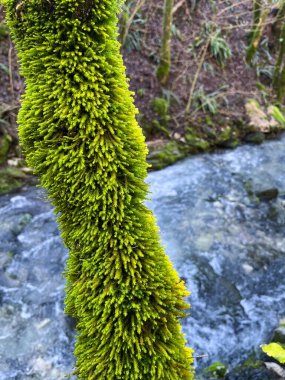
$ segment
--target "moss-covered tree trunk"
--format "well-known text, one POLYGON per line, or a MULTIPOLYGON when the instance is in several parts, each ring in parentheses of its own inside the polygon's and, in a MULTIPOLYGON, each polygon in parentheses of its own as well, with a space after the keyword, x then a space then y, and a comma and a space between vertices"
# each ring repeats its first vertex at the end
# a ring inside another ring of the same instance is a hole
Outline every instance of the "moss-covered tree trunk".
POLYGON ((66 311, 77 319, 76 370, 79 379, 168 380, 193 379, 191 351, 185 347, 185 342, 178 319, 184 315, 186 290, 162 248, 154 218, 151 212, 144 204, 148 192, 145 178, 147 173, 146 148, 141 130, 136 122, 132 95, 128 88, 125 72, 116 37, 117 27, 118 0, 5 0, 9 24, 20 58, 21 70, 26 82, 26 92, 23 99, 18 121, 21 143, 26 155, 27 161, 41 180, 57 213, 63 239, 70 252, 66 273, 67 282, 66 311))
POLYGON ((270 7, 262 2, 262 0, 254 0, 253 13, 253 23, 252 30, 249 37, 249 44, 246 50, 246 63, 251 64, 253 59, 255 55, 261 39, 263 31, 266 25, 266 21, 270 11, 270 7))
POLYGON ((156 73, 157 77, 161 84, 166 84, 168 80, 169 75, 171 66, 171 31, 173 15, 173 0, 164 0, 163 21, 163 28, 161 45, 160 54, 160 62, 156 73))
POLYGON ((285 97, 285 23, 284 19, 285 15, 285 0, 279 10, 277 17, 277 21, 281 26, 279 38, 279 50, 275 66, 274 74, 273 79, 273 86, 277 96, 277 98, 281 103, 285 97))

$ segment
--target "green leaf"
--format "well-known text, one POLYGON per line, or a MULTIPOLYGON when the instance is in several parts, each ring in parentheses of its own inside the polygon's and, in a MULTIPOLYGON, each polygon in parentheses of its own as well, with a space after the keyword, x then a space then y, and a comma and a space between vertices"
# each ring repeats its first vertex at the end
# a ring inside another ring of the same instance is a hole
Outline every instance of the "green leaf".
POLYGON ((275 106, 270 106, 272 107, 269 107, 268 111, 276 121, 283 125, 285 125, 285 117, 283 113, 281 112, 279 108, 275 106))
POLYGON ((7 74, 9 74, 9 70, 7 66, 5 64, 1 63, 0 64, 0 69, 3 71, 7 74))
POLYGON ((285 349, 280 345, 276 343, 271 343, 267 345, 264 345, 264 344, 260 346, 263 351, 264 352, 269 356, 270 356, 277 360, 279 363, 284 364, 285 364, 285 349))

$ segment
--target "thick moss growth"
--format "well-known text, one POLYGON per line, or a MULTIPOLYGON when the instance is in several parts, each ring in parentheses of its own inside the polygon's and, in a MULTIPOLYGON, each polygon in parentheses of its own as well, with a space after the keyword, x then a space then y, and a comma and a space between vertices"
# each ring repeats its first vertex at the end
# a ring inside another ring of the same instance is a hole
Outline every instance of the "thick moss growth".
POLYGON ((76 372, 79 379, 170 380, 193 379, 191 350, 186 347, 178 318, 182 317, 187 306, 183 299, 188 293, 162 248, 153 215, 144 204, 148 191, 145 179, 147 173, 146 148, 141 130, 136 122, 132 95, 129 90, 116 36, 117 15, 119 8, 118 0, 6 0, 8 22, 19 54, 22 72, 26 80, 26 90, 18 120, 21 143, 29 164, 40 178, 57 212, 63 238, 70 252, 66 274, 67 284, 66 311, 77 319, 76 372))
POLYGON ((8 193, 18 189, 21 188, 23 180, 27 179, 26 178, 23 172, 16 168, 9 168, 3 167, 5 168, 0 168, 0 195, 8 193))

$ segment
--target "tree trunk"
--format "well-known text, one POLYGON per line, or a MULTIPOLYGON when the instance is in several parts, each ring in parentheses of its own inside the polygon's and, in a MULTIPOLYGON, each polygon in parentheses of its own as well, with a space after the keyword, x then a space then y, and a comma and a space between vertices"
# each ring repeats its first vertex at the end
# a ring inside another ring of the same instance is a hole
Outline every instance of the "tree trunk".
POLYGON ((266 22, 266 20, 268 16, 270 11, 269 7, 262 7, 262 1, 260 0, 254 0, 253 19, 253 26, 252 30, 250 34, 250 39, 249 44, 246 51, 246 63, 251 64, 253 58, 259 45, 262 35, 266 22))
POLYGON ((26 91, 18 119, 21 144, 28 163, 40 178, 57 213, 63 239, 70 252, 66 272, 67 283, 66 311, 77 320, 76 373, 79 379, 100 380, 186 380, 193 379, 191 350, 185 347, 185 341, 178 318, 184 316, 187 305, 183 299, 188 293, 163 250, 153 214, 145 205, 148 189, 145 179, 147 172, 146 155, 147 151, 142 132, 135 119, 136 110, 128 86, 117 36, 118 0, 5 0, 9 25, 20 57, 21 69, 26 81, 26 91))
POLYGON ((165 0, 164 3, 163 29, 160 54, 160 62, 156 73, 158 79, 163 86, 167 83, 170 71, 171 65, 171 33, 173 9, 173 0, 165 0))
POLYGON ((277 23, 279 20, 282 24, 282 26, 279 39, 279 49, 278 56, 276 61, 273 79, 273 87, 276 93, 277 97, 277 99, 281 102, 282 102, 285 96, 285 40, 285 24, 284 20, 285 14, 285 1, 283 5, 283 6, 279 11, 278 15, 277 16, 277 23))

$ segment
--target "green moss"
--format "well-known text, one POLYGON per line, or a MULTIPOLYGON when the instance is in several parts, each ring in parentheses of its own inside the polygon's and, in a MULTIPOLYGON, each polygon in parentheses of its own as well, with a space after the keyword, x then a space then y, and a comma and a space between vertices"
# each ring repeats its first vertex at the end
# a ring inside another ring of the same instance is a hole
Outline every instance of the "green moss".
POLYGON ((283 345, 285 345, 285 325, 284 320, 282 324, 281 322, 280 325, 274 330, 273 335, 271 341, 271 342, 275 342, 279 343, 283 345))
POLYGON ((7 167, 9 168, 4 168, 0 169, 0 195, 4 194, 17 190, 22 187, 23 183, 27 180, 27 176, 20 170, 16 168, 11 168, 7 167))
POLYGON ((170 62, 161 62, 159 66, 156 71, 156 75, 159 81, 163 84, 165 84, 169 75, 170 69, 170 62))
POLYGON ((263 362, 257 358, 255 353, 254 353, 250 355, 248 359, 243 362, 242 367, 247 367, 255 369, 262 368, 263 366, 263 362))
POLYGON ((224 142, 228 140, 231 139, 232 135, 232 129, 228 126, 221 130, 221 131, 218 136, 218 141, 221 142, 219 143, 224 142))
POLYGON ((186 347, 179 320, 188 306, 183 298, 188 294, 162 247, 154 217, 144 202, 148 196, 146 155, 147 151, 142 132, 135 119, 136 110, 128 86, 117 37, 117 16, 120 0, 56 0, 52 1, 24 0, 20 3, 10 0, 5 0, 10 27, 20 57, 21 69, 26 81, 26 91, 18 119, 21 143, 28 163, 41 180, 57 213, 63 239, 70 252, 66 272, 67 283, 66 312, 77 320, 77 340, 75 349, 76 373, 79 379, 100 380, 193 380, 192 361, 192 350, 186 347))
POLYGON ((172 141, 167 143, 161 147, 157 148, 152 152, 148 155, 148 161, 151 166, 152 170, 159 170, 165 167, 174 163, 180 159, 184 158, 186 154, 180 148, 178 143, 174 141, 172 141))
POLYGON ((221 142, 220 145, 221 147, 229 149, 233 149, 240 145, 241 143, 239 139, 231 138, 231 139, 221 142))
POLYGON ((264 133, 260 132, 250 132, 252 133, 248 133, 245 137, 245 141, 249 143, 256 144, 260 144, 265 141, 265 137, 264 133))
POLYGON ((145 88, 140 88, 137 90, 137 94, 142 97, 143 95, 144 97, 145 92, 145 88))
POLYGON ((170 138, 170 134, 167 128, 164 124, 164 123, 159 122, 159 120, 153 120, 151 123, 150 131, 151 135, 153 135, 159 132, 161 132, 165 134, 166 136, 170 138))
POLYGON ((169 102, 168 100, 163 98, 158 97, 152 100, 154 101, 151 102, 151 106, 154 112, 162 118, 166 118, 168 114, 169 110, 169 102))
POLYGON ((170 119, 169 112, 169 102, 167 99, 156 97, 151 103, 151 107, 154 112, 158 115, 158 119, 153 120, 150 125, 151 125, 151 133, 152 135, 156 133, 157 132, 163 132, 166 136, 170 136, 168 129, 168 123, 170 119))
POLYGON ((1 136, 0 137, 0 165, 5 163, 7 160, 8 155, 12 139, 6 132, 1 136))
POLYGON ((233 380, 248 379, 258 379, 267 380, 272 379, 272 372, 266 369, 263 362, 258 358, 255 352, 249 356, 247 360, 246 360, 240 365, 239 365, 230 371, 226 378, 233 379, 233 380))
POLYGON ((197 136, 193 130, 193 129, 188 128, 185 134, 185 139, 188 145, 188 150, 192 153, 194 153, 206 151, 210 148, 210 143, 204 139, 197 136))
POLYGON ((174 0, 164 0, 163 15, 163 27, 161 43, 160 56, 160 62, 156 72, 157 77, 161 84, 164 85, 167 83, 170 71, 171 61, 171 35, 172 35, 171 31, 173 15, 173 8, 174 0))
POLYGON ((222 363, 221 362, 217 362, 204 369, 204 371, 207 377, 209 376, 214 379, 224 379, 228 371, 226 366, 222 363))
POLYGON ((8 35, 8 27, 6 23, 4 22, 0 22, 0 41, 7 37, 8 35))

